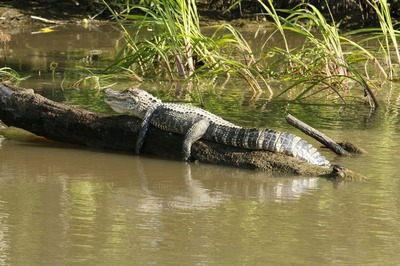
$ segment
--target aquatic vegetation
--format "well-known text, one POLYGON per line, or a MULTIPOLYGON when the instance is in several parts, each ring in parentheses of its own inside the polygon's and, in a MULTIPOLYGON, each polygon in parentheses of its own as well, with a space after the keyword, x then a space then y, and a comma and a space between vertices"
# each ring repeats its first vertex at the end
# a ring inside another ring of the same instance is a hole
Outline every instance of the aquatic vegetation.
POLYGON ((344 95, 350 88, 360 88, 360 92, 371 97, 370 106, 378 107, 378 103, 370 88, 370 84, 367 74, 362 74, 358 69, 361 62, 373 62, 383 74, 385 72, 381 64, 373 54, 356 42, 340 33, 331 14, 330 20, 333 22, 328 23, 324 15, 314 6, 310 4, 301 4, 290 10, 279 10, 279 12, 287 14, 287 17, 276 17, 277 13, 273 8, 272 2, 269 0, 267 6, 260 1, 267 13, 272 19, 279 30, 279 33, 283 36, 291 32, 304 37, 303 45, 292 47, 288 47, 285 40, 286 49, 272 48, 274 52, 274 57, 270 57, 266 56, 264 60, 271 61, 275 71, 279 76, 292 81, 292 84, 282 91, 278 96, 296 90, 295 100, 301 100, 309 97, 316 98, 325 98, 330 95, 335 95, 346 105, 346 101, 344 95), (282 61, 291 63, 285 66, 282 61))
POLYGON ((262 81, 267 88, 268 86, 256 64, 252 50, 239 32, 229 24, 216 25, 214 33, 210 36, 206 36, 201 32, 199 18, 195 1, 179 1, 157 0, 147 6, 130 4, 127 10, 131 12, 118 15, 114 12, 114 16, 118 19, 120 25, 126 33, 126 46, 122 49, 113 63, 107 70, 129 70, 144 77, 153 77, 166 78, 172 80, 193 80, 199 78, 207 78, 224 75, 228 78, 233 75, 243 78, 254 90, 261 90, 262 85, 258 82, 262 81), (129 33, 120 19, 139 22, 134 33, 129 33))
POLYGON ((381 50, 383 52, 384 56, 383 60, 386 64, 388 68, 388 75, 384 74, 390 79, 394 79, 396 75, 395 70, 396 70, 395 63, 398 67, 400 64, 400 54, 399 45, 396 39, 400 36, 400 31, 395 29, 395 25, 392 20, 389 5, 387 0, 372 1, 366 0, 366 1, 374 10, 377 16, 379 23, 380 27, 372 28, 361 29, 350 32, 349 34, 361 34, 366 33, 373 36, 365 39, 364 42, 373 40, 377 40, 380 44, 381 50))
MULTIPOLYGON (((97 73, 95 73, 87 69, 80 71, 81 76, 74 84, 70 85, 68 85, 69 87, 78 88, 91 88, 95 90, 100 91, 105 88, 115 85, 116 84, 112 82, 115 81, 115 76, 111 74, 97 73), (111 78, 111 82, 109 81, 111 78)), ((63 84, 61 84, 62 89, 63 88, 63 84)))
POLYGON ((9 67, 3 67, 1 68, 0 69, 0 78, 1 82, 7 81, 9 80, 13 81, 17 81, 17 82, 27 78, 28 77, 21 77, 18 72, 13 69, 9 67))
MULTIPOLYGON (((188 81, 210 79, 224 75, 228 80, 231 76, 243 78, 256 92, 267 88, 273 94, 269 84, 272 79, 285 80, 289 85, 281 91, 278 96, 285 94, 297 100, 312 99, 313 101, 322 99, 347 104, 346 96, 351 95, 367 95, 371 107, 377 107, 378 103, 371 88, 378 87, 377 78, 396 79, 396 67, 400 64, 400 54, 397 41, 399 33, 392 21, 388 1, 384 0, 365 2, 369 11, 374 10, 381 27, 341 32, 329 8, 329 3, 325 0, 325 10, 323 14, 315 5, 303 2, 290 9, 275 9, 276 0, 256 1, 274 28, 270 36, 259 51, 253 51, 237 29, 226 23, 216 24, 214 34, 207 36, 201 33, 196 1, 176 1, 159 0, 147 2, 143 1, 138 4, 125 3, 124 13, 118 14, 114 12, 114 16, 126 33, 126 46, 120 51, 113 64, 107 70, 133 73, 140 78, 155 78, 176 81, 188 81), (299 45, 290 43, 288 34, 302 36, 303 42, 299 45), (124 26, 127 21, 136 21, 133 34, 124 26), (377 41, 381 48, 378 52, 370 49, 369 41, 377 41), (273 35, 278 35, 284 47, 278 47, 274 40, 273 35)), ((241 0, 232 2, 227 11, 241 4, 241 0)))

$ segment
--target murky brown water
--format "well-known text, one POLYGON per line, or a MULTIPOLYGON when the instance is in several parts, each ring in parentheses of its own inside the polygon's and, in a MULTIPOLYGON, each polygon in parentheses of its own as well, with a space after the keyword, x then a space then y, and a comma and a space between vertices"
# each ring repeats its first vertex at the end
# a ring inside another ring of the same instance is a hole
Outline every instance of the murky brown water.
MULTIPOLYGON (((234 89, 231 94, 226 90, 220 98, 229 101, 229 109, 212 111, 241 123, 253 123, 253 127, 263 125, 297 132, 283 122, 285 112, 289 111, 320 127, 329 135, 338 140, 352 140, 370 152, 366 155, 350 158, 338 158, 326 152, 330 160, 344 165, 369 177, 369 182, 336 184, 317 177, 278 177, 259 172, 202 164, 193 164, 139 157, 128 154, 119 154, 60 144, 24 142, 0 138, 0 265, 62 265, 69 264, 100 265, 303 265, 397 265, 400 258, 400 182, 398 167, 400 143, 399 110, 395 97, 389 99, 376 115, 371 116, 361 107, 342 109, 328 107, 322 117, 313 118, 313 106, 271 104, 264 108, 262 101, 253 105, 246 104, 248 97, 244 96, 243 101, 228 98, 239 91, 234 89)), ((73 27, 65 30, 69 39, 81 40, 65 46, 60 42, 53 45, 53 39, 63 38, 62 28, 57 35, 44 34, 39 38, 27 32, 13 35, 13 40, 24 45, 20 48, 16 43, 9 59, 11 65, 21 59, 21 69, 33 75, 22 86, 36 88, 44 94, 59 100, 70 102, 72 97, 86 97, 87 91, 60 92, 59 85, 63 79, 62 72, 53 80, 47 64, 59 59, 50 58, 46 51, 56 51, 81 58, 86 54, 67 52, 73 50, 110 49, 118 34, 113 28, 91 29, 73 27), (30 67, 31 50, 23 48, 37 38, 36 48, 44 52, 40 70, 30 67), (108 40, 103 34, 114 37, 108 40), (93 41, 93 34, 100 36, 93 41)), ((95 110, 97 103, 87 101, 87 106, 95 110)))

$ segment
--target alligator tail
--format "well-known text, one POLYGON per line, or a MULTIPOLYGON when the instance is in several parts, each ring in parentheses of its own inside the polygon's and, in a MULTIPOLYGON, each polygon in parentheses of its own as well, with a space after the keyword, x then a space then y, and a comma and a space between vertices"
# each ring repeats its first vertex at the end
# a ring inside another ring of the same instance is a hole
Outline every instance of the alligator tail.
POLYGON ((273 152, 278 152, 295 157, 299 158, 312 164, 322 166, 329 166, 330 164, 328 160, 323 156, 310 144, 296 135, 289 133, 266 129, 246 128, 241 128, 239 127, 235 128, 217 125, 212 125, 206 134, 217 142, 238 147, 249 149, 267 150, 273 152))
POLYGON ((272 151, 279 152, 299 158, 300 158, 312 164, 316 165, 325 166, 329 166, 330 164, 328 160, 318 152, 318 150, 306 141, 295 135, 290 133, 271 130, 267 130, 263 133, 259 134, 260 136, 264 135, 265 137, 263 144, 263 149, 272 151))

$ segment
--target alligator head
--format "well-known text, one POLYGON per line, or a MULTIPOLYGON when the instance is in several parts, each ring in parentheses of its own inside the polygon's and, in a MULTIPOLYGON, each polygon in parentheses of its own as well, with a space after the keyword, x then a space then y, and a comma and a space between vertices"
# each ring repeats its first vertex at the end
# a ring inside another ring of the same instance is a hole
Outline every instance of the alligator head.
POLYGON ((135 88, 129 88, 123 91, 116 91, 108 88, 104 90, 105 95, 106 93, 105 102, 115 111, 119 113, 127 113, 133 115, 142 119, 145 115, 148 109, 152 109, 157 105, 161 104, 161 101, 155 97, 145 91, 135 88))

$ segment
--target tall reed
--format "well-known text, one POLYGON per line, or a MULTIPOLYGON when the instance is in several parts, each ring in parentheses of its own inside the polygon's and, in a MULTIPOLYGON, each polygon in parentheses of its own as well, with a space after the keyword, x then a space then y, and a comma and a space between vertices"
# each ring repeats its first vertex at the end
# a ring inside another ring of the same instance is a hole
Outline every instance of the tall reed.
MULTIPOLYGON (((198 13, 195 0, 155 0, 148 6, 130 5, 129 9, 132 13, 118 16, 126 20, 139 21, 138 29, 131 35, 120 19, 120 26, 124 28, 127 35, 127 44, 120 52, 113 64, 109 68, 110 70, 123 69, 129 69, 145 77, 163 77, 172 80, 184 79, 189 80, 210 76, 214 76, 224 74, 228 77, 232 75, 244 78, 253 89, 258 90, 268 86, 256 65, 252 50, 239 32, 228 24, 221 24, 217 26, 214 33, 209 37, 201 33, 198 13), (147 29, 152 29, 152 32, 145 34, 147 29), (264 82, 262 86, 259 81, 264 82)), ((114 11, 114 17, 118 15, 114 11)))
POLYGON ((278 12, 273 10, 272 5, 266 10, 268 14, 279 29, 280 34, 284 35, 291 32, 304 37, 304 42, 302 46, 290 47, 285 39, 285 49, 280 49, 273 46, 272 50, 281 56, 271 65, 282 65, 282 57, 291 62, 290 69, 281 68, 281 75, 292 80, 292 84, 278 95, 292 91, 296 88, 301 88, 301 90, 295 98, 298 100, 312 96, 315 96, 323 92, 328 93, 331 91, 335 94, 345 103, 343 93, 355 82, 360 85, 363 90, 366 90, 367 82, 364 76, 359 73, 353 65, 359 63, 359 60, 375 60, 375 57, 362 47, 355 42, 340 34, 332 15, 331 18, 332 22, 328 23, 324 15, 314 6, 310 4, 301 4, 290 10, 278 10, 279 12, 288 14, 287 17, 278 16, 278 12), (347 51, 351 48, 353 54, 355 49, 358 55, 357 58, 351 57, 351 53, 347 51), (279 24, 275 23, 279 20, 279 24), (347 46, 345 50, 343 46, 347 46))
POLYGON ((369 5, 375 10, 380 25, 380 29, 377 30, 382 33, 381 37, 383 38, 383 42, 382 47, 385 52, 386 57, 386 61, 388 65, 389 71, 389 78, 393 80, 394 72, 392 50, 395 54, 395 58, 397 59, 397 64, 400 64, 400 55, 399 46, 397 40, 398 36, 400 36, 400 30, 395 30, 391 16, 389 6, 387 0, 383 0, 375 1, 366 0, 369 5))
MULTIPOLYGON (((214 34, 206 37, 201 33, 199 19, 195 0, 156 0, 148 2, 148 6, 128 4, 130 13, 114 14, 126 34, 126 45, 109 69, 124 69, 145 77, 157 77, 172 80, 190 80, 207 77, 215 77, 223 75, 227 77, 236 76, 243 78, 256 90, 266 88, 270 89, 266 80, 270 76, 293 82, 282 93, 299 90, 295 99, 301 99, 333 94, 342 101, 346 102, 344 95, 351 89, 358 88, 369 93, 376 107, 378 105, 370 87, 373 83, 369 73, 371 69, 393 78, 395 68, 394 64, 400 64, 400 54, 396 38, 399 36, 399 31, 395 29, 390 14, 389 6, 386 0, 366 0, 378 16, 380 28, 354 30, 345 34, 340 32, 332 15, 328 9, 328 21, 320 10, 311 4, 303 3, 289 10, 285 9, 275 10, 273 0, 257 1, 275 26, 275 30, 267 40, 261 51, 253 51, 238 31, 229 24, 216 25, 214 34), (379 41, 386 57, 383 63, 378 54, 363 45, 372 38, 379 41), (303 37, 305 41, 299 46, 292 46, 287 35, 290 32, 303 37), (126 20, 139 22, 137 28, 133 33, 129 33, 124 24, 126 20), (269 43, 275 34, 279 34, 283 41, 283 49, 269 43), (367 37, 359 34, 369 33, 367 37), (385 62, 388 67, 388 72, 385 68, 385 62), (146 29, 151 29, 150 34, 146 29), (353 39, 356 34, 358 39, 353 39)), ((241 0, 233 1, 233 5, 239 5, 241 0)), ((329 6, 327 0, 325 0, 325 6, 329 6)))

